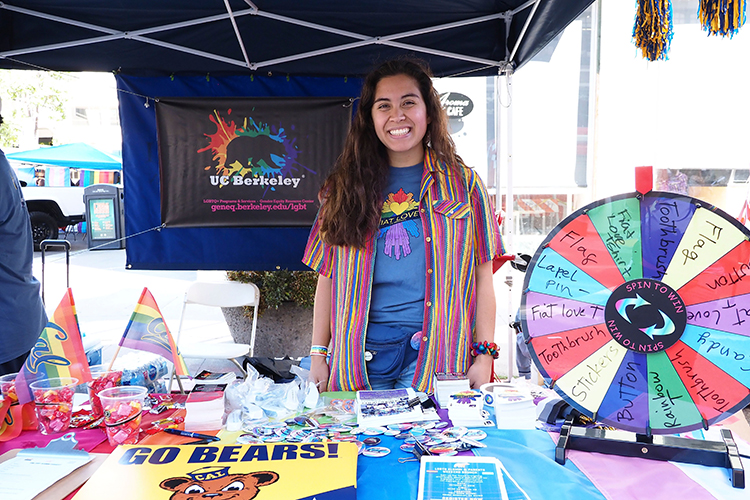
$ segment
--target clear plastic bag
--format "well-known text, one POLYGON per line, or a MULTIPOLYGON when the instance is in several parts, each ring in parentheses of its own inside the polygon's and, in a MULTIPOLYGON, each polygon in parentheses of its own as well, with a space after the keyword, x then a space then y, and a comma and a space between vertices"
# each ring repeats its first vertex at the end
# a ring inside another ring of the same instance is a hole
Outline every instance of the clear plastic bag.
POLYGON ((274 383, 272 379, 261 376, 255 368, 248 366, 248 377, 244 380, 238 380, 230 384, 225 391, 225 408, 228 424, 231 416, 232 428, 236 427, 238 417, 243 428, 251 427, 266 421, 283 421, 304 411, 305 407, 312 408, 318 403, 319 397, 316 387, 307 381, 309 371, 293 365, 291 369, 295 376, 295 381, 284 383, 274 383))

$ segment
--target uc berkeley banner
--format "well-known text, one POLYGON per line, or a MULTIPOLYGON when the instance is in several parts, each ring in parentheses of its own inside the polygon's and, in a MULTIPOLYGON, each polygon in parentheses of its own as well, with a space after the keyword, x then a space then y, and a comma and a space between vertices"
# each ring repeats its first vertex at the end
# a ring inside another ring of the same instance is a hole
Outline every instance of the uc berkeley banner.
POLYGON ((161 181, 161 217, 168 227, 230 226, 311 226, 317 212, 317 192, 341 151, 350 120, 350 109, 346 98, 160 98, 156 105, 161 181))

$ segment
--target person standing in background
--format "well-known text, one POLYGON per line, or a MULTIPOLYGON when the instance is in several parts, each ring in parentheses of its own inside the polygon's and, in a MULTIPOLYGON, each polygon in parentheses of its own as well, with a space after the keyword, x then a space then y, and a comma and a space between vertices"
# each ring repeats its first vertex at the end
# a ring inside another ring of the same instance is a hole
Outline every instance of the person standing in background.
MULTIPOLYGON (((18 372, 48 321, 40 295, 40 284, 32 275, 33 253, 33 240, 30 220, 19 182, 4 153, 0 149, 0 375, 18 372)), ((0 127, 2 124, 2 103, 0 99, 0 127)))

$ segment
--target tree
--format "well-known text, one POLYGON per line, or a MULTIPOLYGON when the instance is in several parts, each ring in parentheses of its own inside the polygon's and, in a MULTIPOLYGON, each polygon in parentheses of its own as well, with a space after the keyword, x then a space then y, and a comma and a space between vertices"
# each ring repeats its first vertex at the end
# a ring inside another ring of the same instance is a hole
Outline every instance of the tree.
POLYGON ((10 70, 0 70, 0 94, 3 100, 3 113, 4 123, 0 128, 0 146, 11 147, 18 147, 20 137, 25 133, 32 133, 36 138, 41 119, 42 123, 59 122, 65 118, 65 106, 68 99, 69 75, 63 73, 48 71, 10 70))

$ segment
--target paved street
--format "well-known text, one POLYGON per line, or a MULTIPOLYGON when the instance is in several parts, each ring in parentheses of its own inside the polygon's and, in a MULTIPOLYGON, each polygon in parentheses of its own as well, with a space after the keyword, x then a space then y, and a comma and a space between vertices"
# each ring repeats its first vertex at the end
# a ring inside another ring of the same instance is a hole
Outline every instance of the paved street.
MULTIPOLYGON (((69 235, 68 239, 71 243, 69 277, 81 332, 91 344, 99 342, 103 345, 103 359, 106 363, 111 359, 144 287, 151 291, 172 334, 176 337, 186 288, 193 280, 223 280, 225 275, 222 271, 157 271, 129 270, 125 268, 126 257, 125 250, 89 250, 87 241, 80 235, 69 235)), ((51 247, 45 252, 43 277, 41 252, 34 252, 34 276, 41 281, 44 276, 44 293, 47 312, 52 313, 65 293, 66 276, 65 253, 62 247, 51 247)), ((208 341, 232 341, 222 313, 217 309, 193 306, 187 310, 183 334, 185 339, 208 341)), ((188 365, 191 370, 205 366, 200 359, 187 359, 188 365)), ((218 367, 229 371, 233 365, 227 362, 218 367)))

